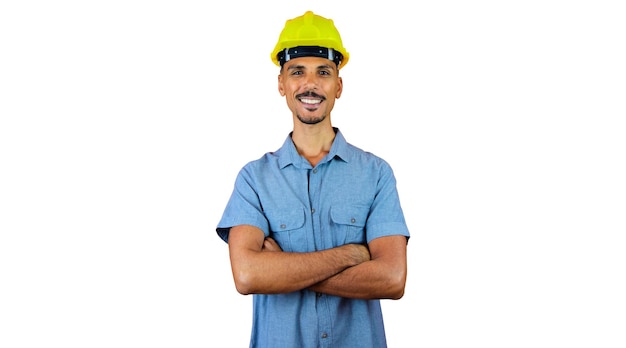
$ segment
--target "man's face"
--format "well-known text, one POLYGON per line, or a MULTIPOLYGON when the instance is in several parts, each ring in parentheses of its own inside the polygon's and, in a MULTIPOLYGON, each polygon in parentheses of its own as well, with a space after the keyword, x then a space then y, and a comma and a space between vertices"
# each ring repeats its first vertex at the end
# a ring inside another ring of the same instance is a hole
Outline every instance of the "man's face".
POLYGON ((329 116, 336 100, 340 97, 342 90, 342 81, 338 74, 338 70, 334 62, 324 58, 314 57, 301 57, 290 60, 284 64, 282 71, 278 77, 278 87, 280 94, 286 98, 287 105, 295 116, 302 122, 308 124, 315 124, 321 122, 329 116))

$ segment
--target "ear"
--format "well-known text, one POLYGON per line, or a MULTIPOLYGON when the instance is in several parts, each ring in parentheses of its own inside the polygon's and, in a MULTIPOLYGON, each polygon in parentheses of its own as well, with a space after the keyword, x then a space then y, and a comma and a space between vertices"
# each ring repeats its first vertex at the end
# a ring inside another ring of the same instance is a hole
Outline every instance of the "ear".
POLYGON ((281 96, 285 96, 284 86, 283 85, 282 74, 279 74, 278 77, 278 90, 281 96))
POLYGON ((337 88, 336 99, 339 99, 342 93, 343 87, 343 82, 341 77, 338 77, 338 84, 337 88))

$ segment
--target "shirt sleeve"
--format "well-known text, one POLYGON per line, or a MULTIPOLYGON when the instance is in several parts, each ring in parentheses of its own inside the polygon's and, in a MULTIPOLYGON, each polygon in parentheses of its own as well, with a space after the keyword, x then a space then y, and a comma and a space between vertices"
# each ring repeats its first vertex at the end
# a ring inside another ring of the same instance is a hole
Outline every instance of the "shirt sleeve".
POLYGON ((219 237, 226 242, 228 242, 228 235, 231 227, 244 224, 255 226, 262 230, 267 237, 269 234, 269 224, 262 210, 260 202, 254 186, 254 181, 244 166, 237 176, 234 188, 221 218, 217 226, 216 230, 219 237))
POLYGON ((397 189, 396 179, 390 166, 385 162, 380 168, 380 175, 376 195, 372 205, 366 226, 367 236, 367 243, 371 242, 373 239, 385 236, 396 235, 403 235, 409 239, 410 235, 404 216, 397 189))

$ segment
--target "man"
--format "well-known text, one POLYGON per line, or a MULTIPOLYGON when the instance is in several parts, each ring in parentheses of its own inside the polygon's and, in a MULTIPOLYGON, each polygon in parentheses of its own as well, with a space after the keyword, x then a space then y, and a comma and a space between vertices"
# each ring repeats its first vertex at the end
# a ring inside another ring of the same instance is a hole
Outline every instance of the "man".
POLYGON ((404 293, 407 274, 406 252, 409 233, 400 204, 393 171, 384 160, 347 143, 341 132, 331 124, 331 111, 343 88, 339 70, 347 64, 349 57, 333 21, 308 11, 303 15, 287 21, 271 56, 274 63, 280 66, 277 91, 285 98, 293 119, 293 128, 281 148, 245 165, 236 178, 234 190, 217 227, 218 235, 228 243, 232 270, 236 289, 242 294, 253 294, 253 323, 250 347, 293 348, 324 347, 386 347, 386 341, 380 299, 400 299, 404 293))

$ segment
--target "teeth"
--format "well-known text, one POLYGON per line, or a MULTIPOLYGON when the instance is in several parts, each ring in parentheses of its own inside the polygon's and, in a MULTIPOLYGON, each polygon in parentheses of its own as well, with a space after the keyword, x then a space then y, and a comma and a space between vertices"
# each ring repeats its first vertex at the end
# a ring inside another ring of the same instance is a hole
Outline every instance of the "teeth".
POLYGON ((321 100, 317 99, 303 99, 305 98, 301 99, 301 102, 308 104, 317 104, 321 103, 321 100))

